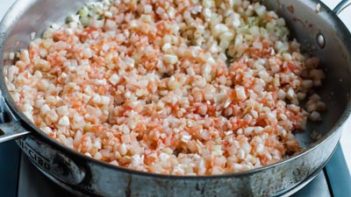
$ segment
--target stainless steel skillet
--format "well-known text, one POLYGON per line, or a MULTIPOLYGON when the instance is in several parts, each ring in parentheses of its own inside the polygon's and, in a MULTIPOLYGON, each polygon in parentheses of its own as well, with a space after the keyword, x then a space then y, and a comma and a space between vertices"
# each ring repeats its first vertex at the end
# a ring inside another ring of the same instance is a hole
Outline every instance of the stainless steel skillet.
POLYGON ((199 176, 195 177, 183 176, 170 176, 145 173, 117 167, 91 159, 65 147, 49 138, 38 129, 17 109, 6 88, 3 75, 3 66, 9 63, 3 58, 7 52, 15 51, 28 45, 31 32, 41 32, 48 26, 55 22, 63 22, 65 16, 76 10, 87 1, 81 0, 62 0, 58 1, 50 0, 18 0, 8 13, 0 25, 0 86, 2 93, 1 103, 2 115, 2 122, 0 129, 4 134, 0 137, 0 142, 16 139, 23 151, 31 160, 33 164, 51 179, 67 189, 77 194, 86 195, 113 196, 271 196, 287 194, 296 191, 301 183, 306 183, 318 173, 326 163, 332 154, 341 134, 341 127, 351 111, 350 101, 351 83, 351 35, 336 14, 344 9, 350 1, 343 1, 333 12, 318 0, 262 0, 261 2, 271 9, 275 10, 286 19, 294 35, 305 47, 306 51, 320 58, 327 75, 321 94, 328 107, 328 112, 324 114, 322 124, 309 125, 309 129, 298 137, 305 148, 303 152, 295 156, 275 164, 245 172, 218 176, 199 176), (311 138, 311 134, 316 129, 322 136, 321 140, 315 141, 311 138))

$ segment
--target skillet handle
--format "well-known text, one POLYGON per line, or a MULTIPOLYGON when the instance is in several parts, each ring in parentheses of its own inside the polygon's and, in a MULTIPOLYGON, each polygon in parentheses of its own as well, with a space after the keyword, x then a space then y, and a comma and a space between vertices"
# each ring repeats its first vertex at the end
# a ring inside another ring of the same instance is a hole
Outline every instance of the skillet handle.
POLYGON ((25 129, 22 126, 20 122, 15 119, 11 111, 7 105, 3 97, 1 95, 0 97, 0 143, 6 142, 7 141, 14 140, 20 138, 29 134, 30 132, 25 129))
POLYGON ((334 13, 338 15, 344 11, 345 9, 351 5, 351 0, 342 0, 333 10, 334 13))
POLYGON ((66 184, 73 185, 77 185, 83 181, 85 177, 86 173, 84 168, 83 168, 62 152, 58 151, 56 148, 45 142, 33 136, 26 137, 30 132, 25 129, 20 122, 16 118, 6 103, 0 92, 0 143, 12 140, 18 139, 17 143, 35 166, 39 169, 47 174, 47 176, 51 176, 60 181, 66 184))
POLYGON ((1 143, 17 139, 27 135, 31 132, 27 131, 25 131, 21 125, 20 127, 20 123, 16 121, 12 122, 6 123, 1 123, 0 126, 0 143, 1 143))

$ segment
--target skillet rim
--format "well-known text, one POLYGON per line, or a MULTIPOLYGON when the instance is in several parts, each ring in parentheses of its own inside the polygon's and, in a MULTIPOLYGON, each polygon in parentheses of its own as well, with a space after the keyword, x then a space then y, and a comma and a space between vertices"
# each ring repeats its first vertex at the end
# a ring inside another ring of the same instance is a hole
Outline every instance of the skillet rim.
MULTIPOLYGON (((334 136, 337 135, 339 130, 343 125, 351 113, 351 99, 349 98, 346 108, 334 125, 322 138, 311 144, 306 149, 295 155, 275 163, 245 171, 225 174, 203 176, 205 175, 195 176, 188 176, 182 175, 182 176, 163 174, 152 173, 140 171, 114 165, 91 158, 63 145, 57 141, 49 137, 32 123, 30 121, 23 113, 18 110, 16 105, 9 93, 5 81, 5 77, 0 77, 0 90, 6 104, 14 115, 18 119, 18 124, 22 124, 22 127, 30 129, 30 135, 48 144, 52 148, 57 151, 58 150, 78 164, 78 166, 82 167, 81 162, 90 162, 95 165, 110 169, 119 171, 119 173, 124 173, 132 175, 144 176, 152 178, 180 180, 192 180, 217 179, 239 178, 262 172, 268 169, 277 167, 277 166, 286 164, 308 154, 334 136)), ((326 10, 327 13, 335 24, 337 29, 341 30, 343 35, 341 38, 344 42, 345 47, 351 52, 351 33, 346 26, 336 14, 327 6, 319 0, 312 0, 310 1, 316 5, 320 4, 322 9, 326 10)), ((0 24, 0 30, 6 30, 11 29, 11 26, 7 26, 12 19, 9 16, 16 13, 17 8, 26 0, 16 0, 15 2, 6 13, 0 24)), ((3 67, 3 45, 6 41, 8 34, 5 32, 0 32, 0 76, 4 76, 3 67)), ((349 67, 351 67, 351 60, 349 63, 349 67)))

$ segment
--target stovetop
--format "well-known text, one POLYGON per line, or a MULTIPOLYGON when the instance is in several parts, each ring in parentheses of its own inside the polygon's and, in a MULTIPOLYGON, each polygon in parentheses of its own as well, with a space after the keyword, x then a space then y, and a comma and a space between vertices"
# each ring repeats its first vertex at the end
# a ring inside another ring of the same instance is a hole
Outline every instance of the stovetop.
MULTIPOLYGON (((0 145, 0 196, 7 197, 53 197, 72 196, 72 195, 48 179, 32 165, 24 154, 23 155, 15 142, 8 142, 0 145)), ((325 168, 309 183, 292 196, 297 197, 316 196, 320 197, 345 196, 350 196, 351 192, 351 179, 350 174, 346 165, 345 159, 340 145, 339 144, 333 156, 325 168)))

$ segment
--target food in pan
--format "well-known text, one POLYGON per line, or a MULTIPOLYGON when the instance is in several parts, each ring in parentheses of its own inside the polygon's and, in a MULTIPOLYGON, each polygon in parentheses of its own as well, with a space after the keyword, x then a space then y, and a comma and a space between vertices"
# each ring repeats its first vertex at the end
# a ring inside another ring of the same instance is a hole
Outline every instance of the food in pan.
POLYGON ((65 25, 53 25, 43 33, 42 38, 33 38, 28 49, 24 49, 16 54, 9 54, 9 58, 16 60, 14 65, 6 66, 7 86, 13 98, 27 118, 50 137, 85 155, 111 164, 136 170, 162 174, 183 175, 212 175, 245 171, 277 162, 299 152, 301 148, 293 133, 303 131, 308 120, 317 121, 321 119, 321 113, 326 107, 314 89, 321 85, 324 74, 320 68, 318 59, 301 54, 299 43, 290 37, 284 20, 258 3, 244 1, 184 0, 180 1, 158 0, 117 0, 91 3, 82 8, 74 15, 67 17, 65 25))

